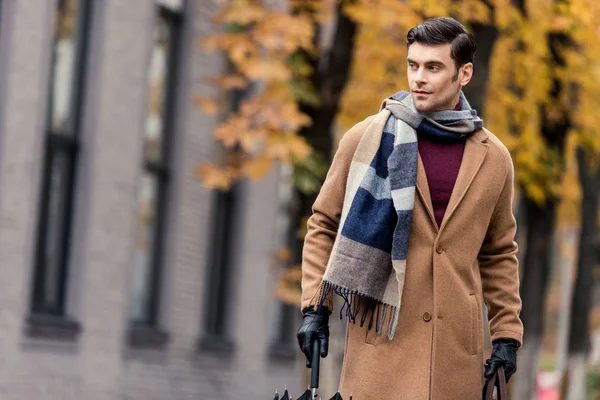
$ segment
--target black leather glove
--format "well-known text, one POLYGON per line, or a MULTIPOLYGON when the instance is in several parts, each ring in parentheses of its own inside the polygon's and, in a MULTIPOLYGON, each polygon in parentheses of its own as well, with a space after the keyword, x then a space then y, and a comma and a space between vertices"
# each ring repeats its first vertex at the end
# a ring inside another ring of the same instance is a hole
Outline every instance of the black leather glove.
POLYGON ((299 345, 306 358, 306 364, 307 368, 311 368, 312 352, 312 345, 315 339, 320 341, 320 357, 324 358, 328 355, 329 328, 328 323, 330 312, 326 307, 322 307, 318 312, 311 308, 303 311, 303 320, 297 333, 297 337, 299 345))
POLYGON ((493 341, 493 348, 491 356, 486 362, 484 375, 486 379, 491 379, 498 368, 500 367, 504 367, 507 382, 517 369, 517 351, 519 347, 519 343, 515 339, 501 338, 493 341))

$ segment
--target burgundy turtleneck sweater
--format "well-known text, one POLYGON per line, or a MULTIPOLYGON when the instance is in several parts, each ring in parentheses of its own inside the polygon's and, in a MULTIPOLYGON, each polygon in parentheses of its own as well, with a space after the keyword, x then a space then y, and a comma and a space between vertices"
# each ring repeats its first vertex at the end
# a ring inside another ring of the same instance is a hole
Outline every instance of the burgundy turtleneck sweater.
MULTIPOLYGON (((418 139, 418 150, 424 166, 427 178, 435 218, 439 228, 440 227, 450 199, 458 174, 462 160, 465 144, 465 140, 461 140, 456 143, 444 143, 420 136, 418 139)), ((455 109, 460 111, 460 102, 455 109)))

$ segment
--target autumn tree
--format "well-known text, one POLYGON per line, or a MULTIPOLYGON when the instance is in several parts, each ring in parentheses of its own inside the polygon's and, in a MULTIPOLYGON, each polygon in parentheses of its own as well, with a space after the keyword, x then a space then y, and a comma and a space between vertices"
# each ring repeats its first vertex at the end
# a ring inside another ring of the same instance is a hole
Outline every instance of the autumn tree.
MULTIPOLYGON (((222 49, 233 69, 229 75, 210 77, 210 81, 227 90, 248 88, 251 83, 256 83, 252 93, 241 100, 239 109, 229 114, 216 129, 214 135, 216 140, 229 150, 220 160, 200 165, 196 171, 207 187, 227 190, 235 180, 242 178, 259 179, 269 172, 275 162, 295 163, 300 165, 308 159, 312 151, 311 147, 298 131, 312 124, 311 119, 300 110, 300 101, 316 101, 309 77, 313 72, 305 57, 299 55, 314 53, 314 24, 307 13, 291 14, 285 10, 268 8, 259 1, 245 0, 235 0, 226 4, 214 18, 215 22, 225 27, 223 32, 202 39, 204 48, 208 50, 222 49)), ((227 97, 222 97, 220 101, 213 98, 197 98, 196 102, 206 113, 213 113, 226 108, 223 104, 227 97)))
POLYGON ((597 71, 590 67, 590 56, 596 53, 598 4, 593 1, 514 0, 512 4, 511 21, 496 46, 489 92, 487 121, 498 133, 509 133, 501 137, 512 151, 517 179, 523 188, 527 235, 521 289, 524 307, 521 315, 525 326, 526 338, 525 348, 521 351, 518 398, 531 398, 535 388, 538 355, 544 331, 545 300, 550 270, 550 251, 559 201, 567 195, 563 189, 566 144, 569 137, 593 151, 597 151, 596 118, 587 108, 597 104, 597 71))
POLYGON ((574 1, 564 6, 562 12, 570 18, 569 32, 575 43, 567 57, 572 66, 567 73, 570 77, 575 94, 573 98, 577 106, 574 112, 576 128, 573 134, 577 145, 576 156, 581 193, 579 222, 580 230, 575 284, 572 294, 568 348, 569 361, 566 375, 568 384, 567 399, 573 399, 587 395, 580 389, 586 387, 587 360, 591 348, 590 331, 590 315, 593 305, 594 270, 600 261, 598 255, 600 248, 600 222, 599 218, 600 176, 600 139, 598 133, 598 123, 595 110, 600 100, 600 50, 598 25, 600 6, 597 2, 574 1))

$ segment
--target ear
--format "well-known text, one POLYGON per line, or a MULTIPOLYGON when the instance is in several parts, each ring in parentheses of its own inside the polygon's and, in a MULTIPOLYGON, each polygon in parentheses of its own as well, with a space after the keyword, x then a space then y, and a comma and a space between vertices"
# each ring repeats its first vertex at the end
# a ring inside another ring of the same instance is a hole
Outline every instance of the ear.
POLYGON ((473 72, 473 64, 471 63, 465 63, 461 68, 459 72, 459 84, 462 86, 460 87, 465 86, 469 83, 472 78, 473 72))

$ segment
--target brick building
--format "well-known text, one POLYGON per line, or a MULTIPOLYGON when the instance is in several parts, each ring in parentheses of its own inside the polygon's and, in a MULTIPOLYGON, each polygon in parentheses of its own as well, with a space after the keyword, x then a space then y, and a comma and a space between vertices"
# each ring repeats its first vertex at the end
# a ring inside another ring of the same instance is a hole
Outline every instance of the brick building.
POLYGON ((285 309, 271 296, 274 278, 268 266, 286 224, 281 205, 287 190, 276 173, 256 184, 241 184, 229 193, 209 192, 194 176, 195 165, 213 158, 217 149, 210 135, 216 121, 203 115, 193 104, 193 97, 212 93, 202 78, 222 71, 222 58, 217 54, 205 54, 197 45, 197 38, 213 29, 208 21, 218 0, 0 0, 0 355, 0 400, 149 400, 270 398, 273 388, 285 385, 300 395, 303 368, 294 344, 295 318, 283 318, 285 309))

